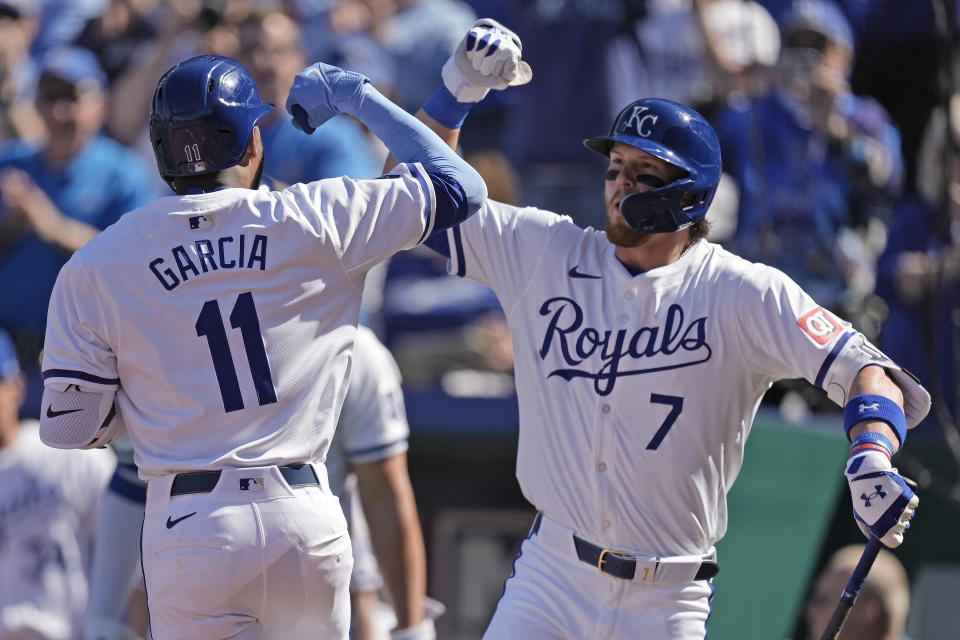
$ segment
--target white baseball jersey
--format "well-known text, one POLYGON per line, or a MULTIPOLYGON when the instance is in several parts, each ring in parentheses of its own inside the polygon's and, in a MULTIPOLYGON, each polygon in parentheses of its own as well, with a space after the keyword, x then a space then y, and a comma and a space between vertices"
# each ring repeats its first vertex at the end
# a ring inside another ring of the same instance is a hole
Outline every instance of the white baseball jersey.
POLYGON ((87 603, 89 566, 100 498, 114 468, 115 458, 109 450, 82 451, 58 450, 47 447, 40 441, 37 421, 25 421, 16 440, 10 445, 0 449, 0 637, 70 639, 79 637, 81 619, 87 603))
MULTIPOLYGON (((766 266, 750 263, 705 240, 695 244, 676 262, 633 277, 618 260, 604 232, 580 229, 568 218, 532 208, 521 209, 489 201, 476 216, 446 232, 451 252, 450 270, 492 287, 503 306, 513 338, 520 424, 517 477, 526 498, 551 519, 597 544, 666 556, 707 554, 727 529, 726 495, 741 468, 746 439, 762 396, 776 379, 804 377, 840 404, 858 370, 869 363, 897 367, 847 324, 820 307, 783 273, 766 266)), ((918 404, 930 401, 920 386, 898 371, 900 386, 912 386, 918 404)), ((914 426, 920 417, 908 397, 908 422, 914 426)))
POLYGON ((368 327, 360 326, 357 330, 351 383, 341 411, 340 419, 326 463, 331 490, 336 495, 342 495, 343 486, 349 471, 349 465, 385 459, 407 451, 409 430, 405 411, 400 372, 392 355, 368 327))
POLYGON ((295 185, 283 191, 232 189, 161 199, 127 214, 73 255, 61 272, 51 298, 43 367, 45 382, 82 383, 86 389, 117 390, 117 404, 133 443, 141 476, 147 480, 172 472, 324 460, 348 383, 364 274, 371 266, 399 250, 414 246, 431 232, 436 203, 430 179, 418 163, 398 166, 392 177, 363 181, 342 178, 295 185))
POLYGON ((400 372, 392 355, 369 328, 360 325, 356 338, 352 377, 326 463, 331 490, 340 500, 349 527, 354 559, 354 569, 351 578, 351 592, 379 590, 383 582, 374 554, 368 526, 362 510, 360 496, 355 482, 348 483, 349 465, 381 460, 406 452, 408 447, 409 428, 404 407, 400 372))

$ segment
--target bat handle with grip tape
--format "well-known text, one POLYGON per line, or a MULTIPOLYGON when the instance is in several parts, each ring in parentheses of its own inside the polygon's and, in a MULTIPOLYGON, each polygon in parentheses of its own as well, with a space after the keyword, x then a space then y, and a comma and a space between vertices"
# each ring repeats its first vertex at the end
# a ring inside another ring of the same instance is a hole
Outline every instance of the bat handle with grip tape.
POLYGON ((876 558, 882 546, 881 541, 875 537, 871 537, 864 550, 859 561, 846 586, 822 635, 820 640, 836 640, 838 637, 849 612, 857 599, 872 565, 876 558))

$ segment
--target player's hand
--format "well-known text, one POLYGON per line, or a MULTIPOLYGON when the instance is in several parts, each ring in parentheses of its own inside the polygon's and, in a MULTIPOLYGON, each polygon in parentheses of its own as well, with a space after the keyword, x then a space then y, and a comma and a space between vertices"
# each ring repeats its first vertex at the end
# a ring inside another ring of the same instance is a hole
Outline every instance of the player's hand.
POLYGON ((502 90, 508 87, 525 84, 532 79, 532 71, 528 63, 522 60, 522 43, 514 32, 492 19, 481 19, 476 22, 443 67, 442 74, 444 85, 459 102, 467 103, 480 102, 490 89, 502 90))
POLYGON ((308 67, 296 76, 286 102, 286 110, 293 116, 296 127, 309 134, 328 120, 341 113, 351 113, 358 103, 364 87, 369 81, 365 76, 324 63, 319 62, 308 67))
POLYGON ((904 534, 910 523, 919 502, 919 498, 896 469, 892 467, 887 456, 878 451, 861 451, 852 455, 848 461, 845 473, 849 484, 856 522, 867 537, 875 536, 888 547, 897 547, 902 543, 904 534))

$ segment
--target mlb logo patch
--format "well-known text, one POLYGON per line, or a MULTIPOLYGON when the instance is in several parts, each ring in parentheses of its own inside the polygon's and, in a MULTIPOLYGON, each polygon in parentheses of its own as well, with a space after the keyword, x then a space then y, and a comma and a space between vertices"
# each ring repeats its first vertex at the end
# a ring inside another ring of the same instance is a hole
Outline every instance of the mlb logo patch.
POLYGON ((260 492, 264 491, 264 477, 252 477, 250 478, 243 478, 239 479, 239 487, 240 491, 253 491, 260 492))
POLYGON ((822 307, 817 307, 800 317, 797 321, 798 326, 815 342, 821 346, 826 344, 843 331, 843 328, 839 320, 822 307))
POLYGON ((199 215, 189 217, 188 221, 190 230, 203 230, 213 228, 213 215, 199 215))

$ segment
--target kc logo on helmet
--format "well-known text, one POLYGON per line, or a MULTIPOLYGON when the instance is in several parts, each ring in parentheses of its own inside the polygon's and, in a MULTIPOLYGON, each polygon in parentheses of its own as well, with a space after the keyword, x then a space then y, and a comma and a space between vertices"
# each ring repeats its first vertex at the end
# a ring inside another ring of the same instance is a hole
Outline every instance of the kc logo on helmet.
POLYGON ((633 107, 629 116, 625 118, 621 131, 628 134, 631 128, 638 136, 647 137, 652 134, 652 128, 660 117, 651 113, 647 113, 650 109, 646 106, 639 105, 633 107))
POLYGON ((796 322, 804 332, 819 345, 825 345, 842 332, 843 329, 840 322, 826 310, 821 307, 817 307, 799 318, 796 322))

